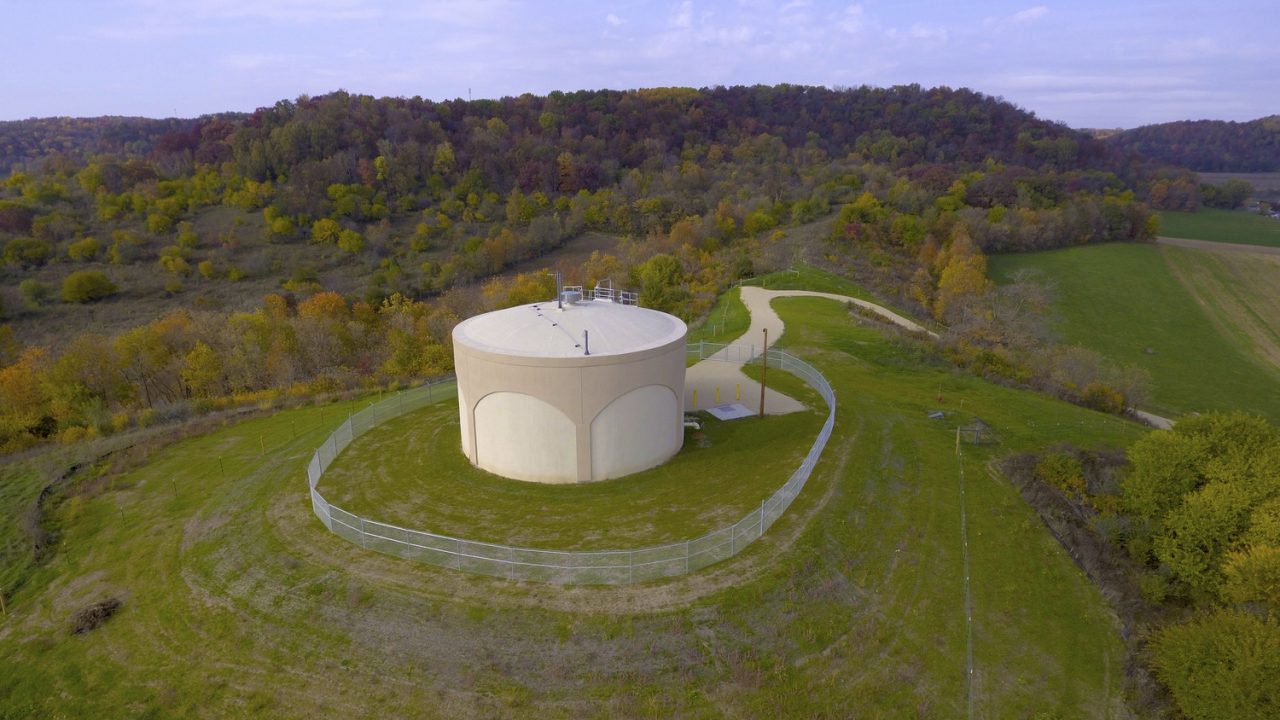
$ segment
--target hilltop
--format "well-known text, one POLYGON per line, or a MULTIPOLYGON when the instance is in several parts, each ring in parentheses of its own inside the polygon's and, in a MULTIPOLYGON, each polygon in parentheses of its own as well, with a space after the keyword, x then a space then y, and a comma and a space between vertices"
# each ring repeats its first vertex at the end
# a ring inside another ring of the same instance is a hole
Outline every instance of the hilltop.
POLYGON ((1107 135, 1103 140, 1118 150, 1136 153, 1152 161, 1189 168, 1199 172, 1272 172, 1280 170, 1280 114, 1243 122, 1213 120, 1181 121, 1150 125, 1107 135))

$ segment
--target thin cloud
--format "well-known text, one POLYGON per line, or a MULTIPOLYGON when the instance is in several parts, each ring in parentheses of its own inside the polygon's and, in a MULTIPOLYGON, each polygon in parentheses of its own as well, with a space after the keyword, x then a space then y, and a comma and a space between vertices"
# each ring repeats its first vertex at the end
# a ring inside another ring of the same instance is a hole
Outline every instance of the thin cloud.
POLYGON ((260 19, 274 22, 301 23, 345 21, 375 18, 383 13, 378 6, 365 0, 254 0, 248 3, 241 0, 137 0, 137 5, 149 12, 163 13, 168 16, 212 20, 260 19))
POLYGON ((1049 11, 1048 7, 1041 5, 1022 10, 1016 13, 1012 16, 1011 21, 1016 24, 1024 24, 1036 21, 1047 14, 1049 11))
POLYGON ((688 29, 692 27, 693 13, 693 3, 688 0, 681 3, 679 10, 671 17, 670 23, 672 27, 683 29, 688 29))
POLYGON ((866 24, 863 9, 861 5, 852 5, 847 7, 838 22, 840 28, 850 34, 857 34, 863 30, 866 24))
POLYGON ((1017 26, 1024 26, 1033 24, 1049 13, 1049 7, 1042 5, 1038 5, 1017 12, 1009 16, 995 17, 987 17, 982 24, 988 28, 997 30, 1006 29, 1017 26))
POLYGON ((947 29, 939 27, 932 27, 916 24, 904 33, 892 28, 886 31, 886 36, 893 40, 906 39, 939 42, 946 42, 949 38, 949 33, 947 29))

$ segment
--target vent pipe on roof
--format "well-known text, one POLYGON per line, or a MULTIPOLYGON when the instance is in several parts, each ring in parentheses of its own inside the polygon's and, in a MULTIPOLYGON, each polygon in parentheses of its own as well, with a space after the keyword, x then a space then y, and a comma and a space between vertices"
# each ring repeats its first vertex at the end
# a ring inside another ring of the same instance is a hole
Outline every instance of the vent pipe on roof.
POLYGON ((556 284, 557 310, 563 310, 563 294, 562 275, 558 270, 555 274, 556 284))
POLYGON ((584 345, 584 355, 590 355, 589 348, 589 334, 587 330, 584 330, 583 335, 584 333, 583 347, 584 345))

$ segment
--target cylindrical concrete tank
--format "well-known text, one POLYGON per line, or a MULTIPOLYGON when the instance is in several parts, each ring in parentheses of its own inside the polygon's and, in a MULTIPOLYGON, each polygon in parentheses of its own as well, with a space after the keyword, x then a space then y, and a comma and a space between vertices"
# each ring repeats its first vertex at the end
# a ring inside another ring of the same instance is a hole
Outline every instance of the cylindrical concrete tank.
POLYGON ((514 479, 551 483, 584 482, 618 477, 656 466, 673 456, 683 444, 682 399, 684 386, 687 327, 683 321, 668 314, 631 305, 597 300, 564 303, 559 309, 555 300, 491 312, 468 319, 455 327, 453 335, 463 451, 475 466, 514 479))

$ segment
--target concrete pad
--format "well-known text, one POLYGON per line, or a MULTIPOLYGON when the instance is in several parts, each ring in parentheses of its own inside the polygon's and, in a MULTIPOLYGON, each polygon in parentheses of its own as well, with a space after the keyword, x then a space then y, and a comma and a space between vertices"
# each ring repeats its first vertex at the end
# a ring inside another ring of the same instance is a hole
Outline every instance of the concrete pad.
POLYGON ((719 420, 726 421, 756 416, 757 415, 744 405, 740 403, 730 403, 708 408, 706 411, 719 420))
MULTIPOLYGON (((684 401, 684 412, 701 410, 728 402, 740 402, 751 410, 752 414, 759 414, 760 390, 759 383, 742 373, 740 364, 711 359, 701 361, 686 370, 684 401)), ((803 410, 805 406, 791 397, 766 387, 765 414, 783 414, 803 410)))

